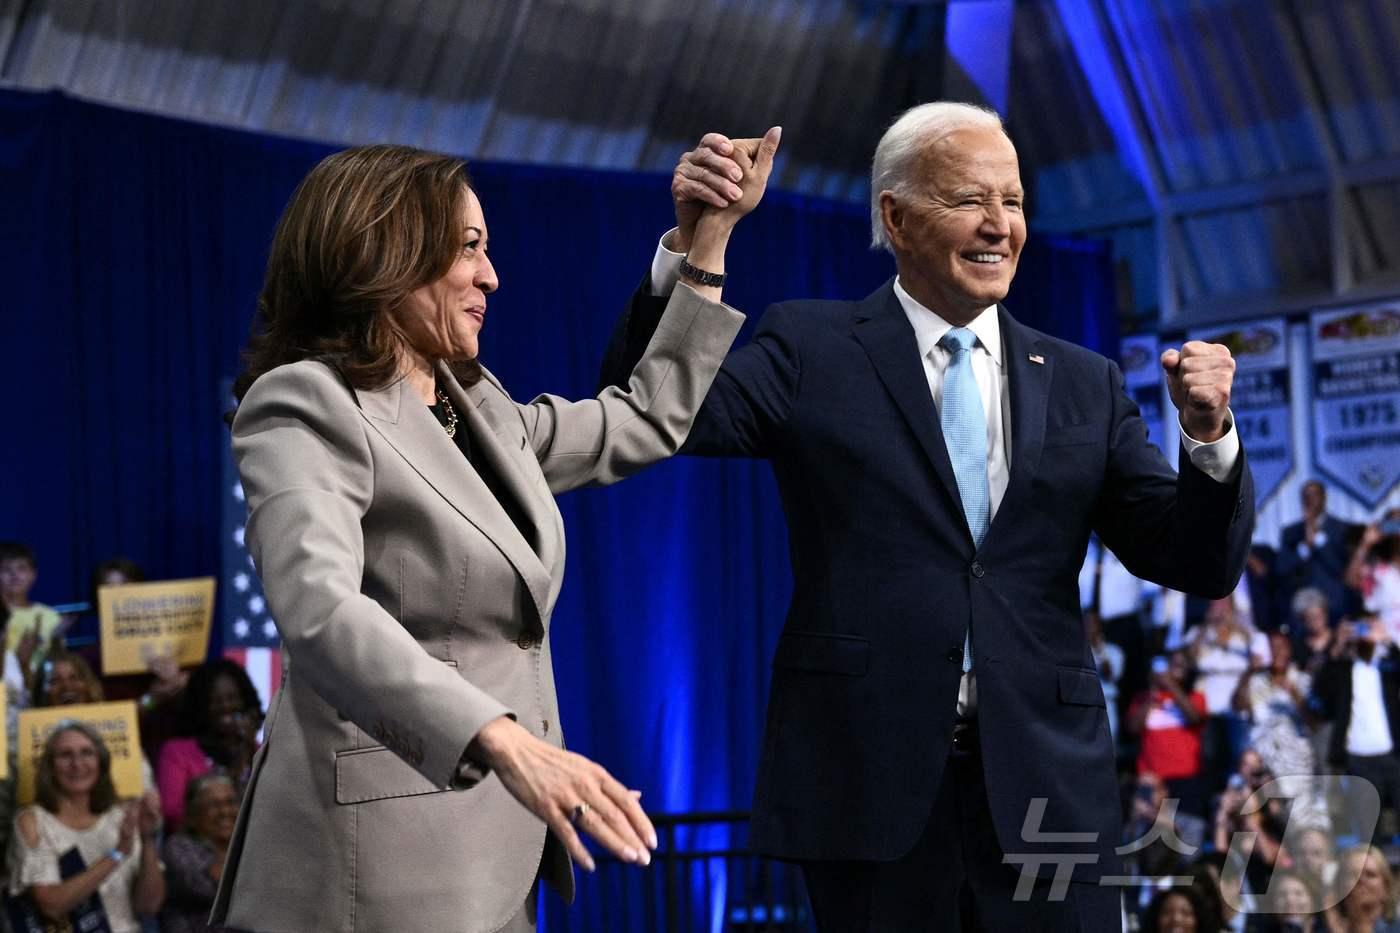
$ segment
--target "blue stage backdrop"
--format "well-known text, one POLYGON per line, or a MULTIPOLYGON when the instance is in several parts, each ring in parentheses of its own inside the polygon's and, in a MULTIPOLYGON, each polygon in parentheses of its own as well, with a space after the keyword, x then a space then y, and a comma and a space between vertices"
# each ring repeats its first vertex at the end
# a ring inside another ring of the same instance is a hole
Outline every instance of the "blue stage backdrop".
MULTIPOLYGON (((109 109, 50 94, 0 92, 0 280, 4 282, 6 440, 0 501, 0 537, 29 540, 40 556, 36 598, 55 603, 81 597, 94 562, 118 554, 134 558, 156 579, 219 572, 220 462, 227 439, 220 386, 238 367, 274 223, 296 182, 330 148, 109 109)), ((569 531, 570 567, 554 623, 554 654, 568 742, 644 792, 651 811, 748 808, 761 733, 770 659, 789 593, 785 532, 770 471, 761 463, 676 460, 608 490, 575 492, 561 501, 569 531)), ((481 357, 521 399, 542 392, 589 395, 608 333, 671 219, 667 177, 481 163, 471 167, 487 216, 501 289, 491 300, 481 357)), ((892 262, 868 249, 868 216, 861 207, 771 193, 733 238, 726 298, 756 320, 766 303, 788 297, 860 297, 892 275, 892 262)), ((1114 356, 1117 342, 1110 256, 1105 245, 1031 236, 1010 306, 1026 322, 1114 356)), ((580 907, 570 925, 594 927, 595 911, 580 907)), ((565 929, 562 908, 548 910, 549 928, 565 929)), ((585 885, 580 897, 597 902, 603 895, 585 885)))

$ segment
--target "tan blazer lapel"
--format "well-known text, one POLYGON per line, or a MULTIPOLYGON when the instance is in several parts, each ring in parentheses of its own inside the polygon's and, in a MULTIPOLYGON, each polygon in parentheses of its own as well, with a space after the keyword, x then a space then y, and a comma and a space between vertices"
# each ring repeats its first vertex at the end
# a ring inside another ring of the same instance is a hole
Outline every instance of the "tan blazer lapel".
POLYGON ((533 532, 532 547, 546 570, 553 576, 560 553, 562 530, 558 520, 558 512, 533 451, 529 448, 523 425, 512 401, 497 385, 485 378, 468 388, 462 387, 443 364, 439 364, 440 382, 463 414, 473 439, 529 518, 533 532))
MULTIPOLYGON (((550 605, 551 580, 543 562, 477 473, 466 464, 460 451, 423 404, 413 397, 405 381, 400 380, 379 391, 357 390, 362 413, 368 422, 446 502, 496 545, 523 580, 542 621, 550 605)), ((496 459, 492 461, 514 493, 521 485, 518 466, 496 459)), ((453 380, 448 383, 449 396, 464 417, 472 417, 467 399, 453 380)), ((538 524, 535 505, 521 495, 532 520, 538 524)), ((478 428, 471 439, 492 432, 478 428)))

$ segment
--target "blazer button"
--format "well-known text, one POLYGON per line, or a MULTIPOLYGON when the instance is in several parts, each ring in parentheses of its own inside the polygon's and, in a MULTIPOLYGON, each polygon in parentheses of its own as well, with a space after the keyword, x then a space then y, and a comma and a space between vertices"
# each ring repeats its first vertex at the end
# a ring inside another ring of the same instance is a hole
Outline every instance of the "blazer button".
POLYGON ((516 641, 516 645, 522 650, 529 650, 536 646, 537 642, 531 634, 525 633, 520 636, 516 641))
POLYGON ((543 735, 548 735, 550 727, 549 720, 543 719, 541 725, 543 735))
POLYGON ((963 659, 963 648, 960 646, 949 648, 946 657, 949 662, 961 664, 963 659))
POLYGON ((970 571, 975 578, 982 578, 985 573, 985 569, 980 563, 975 561, 971 564, 970 571))

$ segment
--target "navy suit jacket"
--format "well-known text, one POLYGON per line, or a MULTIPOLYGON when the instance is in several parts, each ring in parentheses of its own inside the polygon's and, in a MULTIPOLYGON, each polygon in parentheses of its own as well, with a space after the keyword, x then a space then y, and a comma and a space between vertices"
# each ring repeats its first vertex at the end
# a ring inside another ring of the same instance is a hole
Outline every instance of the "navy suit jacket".
POLYGON ((1321 590, 1329 601, 1329 617, 1334 623, 1355 607, 1344 582, 1344 576, 1351 552, 1348 546, 1351 525, 1331 515, 1325 515, 1321 527, 1326 536, 1326 541, 1305 559, 1297 551, 1304 537, 1305 523, 1299 522, 1286 526, 1282 531, 1280 549, 1275 565, 1275 572, 1281 584, 1280 588, 1287 599, 1291 599, 1299 588, 1314 587, 1321 590))
MULTIPOLYGON (((1219 484, 1191 466, 1184 453, 1179 477, 1153 445, 1115 365, 1100 355, 1018 324, 999 308, 1010 399, 1010 483, 980 548, 971 539, 911 325, 893 292, 892 280, 862 301, 792 301, 768 308, 752 341, 727 357, 682 450, 695 455, 766 457, 774 468, 788 524, 795 593, 776 652, 754 807, 752 842, 762 854, 791 859, 895 859, 910 850, 925 828, 949 753, 966 629, 972 625, 984 770, 998 840, 1006 854, 1072 853, 1083 859, 1076 881, 1116 872, 1121 815, 1104 698, 1083 627, 1076 579, 1094 530, 1133 573, 1176 589, 1218 598, 1232 591, 1242 572, 1253 522, 1253 489, 1247 464, 1232 484, 1219 484)), ((610 346, 603 382, 621 382, 664 305, 643 282, 610 346)))

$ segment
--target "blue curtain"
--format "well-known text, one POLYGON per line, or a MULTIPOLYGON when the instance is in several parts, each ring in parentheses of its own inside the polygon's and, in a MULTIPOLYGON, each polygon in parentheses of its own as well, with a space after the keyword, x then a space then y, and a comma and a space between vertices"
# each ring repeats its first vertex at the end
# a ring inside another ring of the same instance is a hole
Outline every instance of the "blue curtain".
MULTIPOLYGON (((0 281, 7 283, 4 310, 6 360, 0 370, 6 407, 0 537, 28 540, 39 553, 38 599, 52 603, 82 598, 91 566, 112 554, 133 557, 154 579, 215 574, 219 566, 220 457, 227 441, 220 385, 237 369, 275 220, 298 179, 330 148, 113 110, 50 94, 0 92, 0 281)), ((762 726, 768 666, 789 595, 785 532, 771 474, 763 463, 675 460, 610 489, 573 492, 560 502, 569 531, 570 567, 553 626, 556 669, 568 743, 643 791, 652 811, 747 809, 762 726)), ((542 392, 589 394, 609 331, 671 219, 667 177, 479 163, 471 169, 485 209, 502 290, 492 298, 481 358, 521 399, 542 392)), ((893 273, 889 259, 868 250, 868 217, 860 207, 774 193, 739 228, 730 249, 728 300, 755 318, 770 301, 799 296, 860 297, 893 273)), ((1117 350, 1111 262, 1106 245, 1032 237, 1010 306, 1025 322, 1111 354, 1117 350)), ((605 895, 585 884, 573 915, 547 903, 546 927, 608 929, 597 908, 605 895)))

